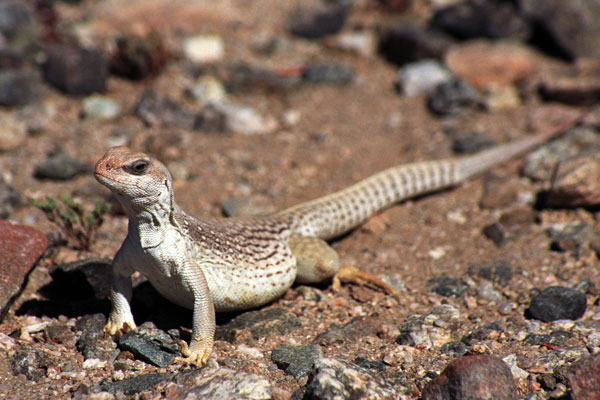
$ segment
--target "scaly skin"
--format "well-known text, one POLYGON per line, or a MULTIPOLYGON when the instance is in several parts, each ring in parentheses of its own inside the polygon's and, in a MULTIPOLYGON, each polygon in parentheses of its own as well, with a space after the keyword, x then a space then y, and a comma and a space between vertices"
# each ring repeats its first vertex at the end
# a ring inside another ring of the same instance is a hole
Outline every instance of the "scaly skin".
MULTIPOLYGON (((165 165, 150 156, 121 147, 109 149, 96 165, 95 178, 109 188, 129 213, 128 234, 113 261, 113 283, 110 297, 113 306, 105 331, 111 334, 118 334, 136 328, 129 304, 132 290, 130 277, 135 270, 140 271, 162 295, 175 303, 193 310, 193 330, 190 346, 183 346, 184 361, 203 366, 211 355, 215 325, 215 311, 240 310, 260 306, 282 295, 294 282, 313 283, 331 279, 340 269, 338 257, 325 241, 352 229, 380 210, 405 199, 455 185, 550 139, 574 123, 579 117, 549 131, 504 144, 478 154, 461 158, 419 163, 390 168, 336 193, 264 217, 221 219, 213 218, 197 219, 186 214, 175 203, 171 177, 165 165)), ((345 276, 362 274, 345 271, 345 276)))

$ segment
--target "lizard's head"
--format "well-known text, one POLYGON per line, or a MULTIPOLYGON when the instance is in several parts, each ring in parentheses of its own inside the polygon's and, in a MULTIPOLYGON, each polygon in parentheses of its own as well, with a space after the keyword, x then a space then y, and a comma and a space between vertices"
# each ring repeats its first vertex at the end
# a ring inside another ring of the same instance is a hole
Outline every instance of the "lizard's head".
POLYGON ((138 152, 134 152, 123 146, 110 148, 96 164, 94 174, 97 181, 110 189, 121 203, 130 211, 149 208, 157 205, 166 205, 170 208, 174 208, 172 182, 169 171, 162 163, 146 154, 138 152))

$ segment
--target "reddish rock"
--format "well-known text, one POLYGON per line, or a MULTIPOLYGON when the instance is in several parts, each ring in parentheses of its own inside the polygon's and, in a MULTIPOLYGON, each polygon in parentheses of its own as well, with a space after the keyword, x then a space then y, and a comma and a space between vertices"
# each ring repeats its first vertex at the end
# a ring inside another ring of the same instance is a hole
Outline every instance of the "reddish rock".
POLYGON ((517 397, 517 392, 510 369, 503 361, 496 357, 487 355, 477 355, 473 356, 463 356, 450 363, 441 374, 431 381, 424 389, 422 395, 422 400, 469 399, 513 399, 517 397))
POLYGON ((546 199, 546 205, 556 207, 596 207, 600 205, 600 161, 595 157, 590 156, 578 159, 565 161, 559 165, 558 173, 552 188, 548 193, 546 199))
POLYGON ((456 75, 464 79, 477 88, 482 89, 492 89, 521 83, 537 72, 538 59, 526 47, 515 44, 500 42, 494 43, 483 40, 478 40, 450 49, 446 55, 445 60, 447 66, 456 75))
POLYGON ((48 242, 46 235, 35 228, 21 225, 14 225, 6 221, 0 221, 0 320, 3 318, 14 298, 19 292, 28 273, 47 248, 48 242))
POLYGON ((576 400, 600 400, 600 354, 596 354, 586 358, 574 364, 567 372, 567 379, 568 385, 571 390, 571 399, 576 400))

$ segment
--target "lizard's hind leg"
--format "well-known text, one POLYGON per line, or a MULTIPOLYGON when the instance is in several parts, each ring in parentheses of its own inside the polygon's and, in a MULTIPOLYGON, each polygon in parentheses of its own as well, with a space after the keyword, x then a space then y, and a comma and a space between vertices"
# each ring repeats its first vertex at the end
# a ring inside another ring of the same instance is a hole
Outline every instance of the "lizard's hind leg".
POLYGON ((294 235, 287 241, 296 259, 297 271, 296 282, 301 283, 317 283, 325 281, 333 277, 337 273, 340 268, 340 263, 339 258, 334 249, 329 246, 327 242, 319 238, 296 235, 294 235))
POLYGON ((327 242, 319 238, 294 235, 287 241, 296 259, 297 267, 296 283, 318 283, 333 278, 333 283, 332 288, 337 291, 340 286, 340 281, 346 281, 358 284, 366 282, 374 284, 395 297, 399 296, 397 292, 389 285, 378 278, 372 275, 354 268, 341 266, 338 255, 333 248, 331 248, 327 242))

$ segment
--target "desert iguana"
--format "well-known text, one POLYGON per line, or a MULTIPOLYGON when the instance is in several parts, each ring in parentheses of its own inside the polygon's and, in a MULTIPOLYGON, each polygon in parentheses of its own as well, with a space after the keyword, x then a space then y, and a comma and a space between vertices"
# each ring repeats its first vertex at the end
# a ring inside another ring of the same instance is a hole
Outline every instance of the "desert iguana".
POLYGON ((120 147, 110 148, 95 166, 95 178, 110 189, 129 214, 128 234, 113 261, 113 280, 110 298, 112 309, 105 331, 111 334, 120 334, 136 327, 129 305, 132 293, 131 276, 134 271, 140 271, 162 295, 176 304, 193 309, 193 326, 190 346, 182 345, 183 361, 199 365, 206 363, 212 351, 215 326, 215 311, 241 310, 260 306, 284 294, 293 282, 314 283, 333 278, 340 269, 338 255, 325 241, 349 231, 377 212, 401 200, 455 185, 498 164, 535 147, 555 136, 574 123, 575 118, 547 132, 539 133, 471 155, 460 158, 401 165, 387 169, 333 194, 304 203, 267 216, 229 219, 209 218, 198 219, 184 213, 175 202, 171 175, 162 163, 148 155, 120 147))

